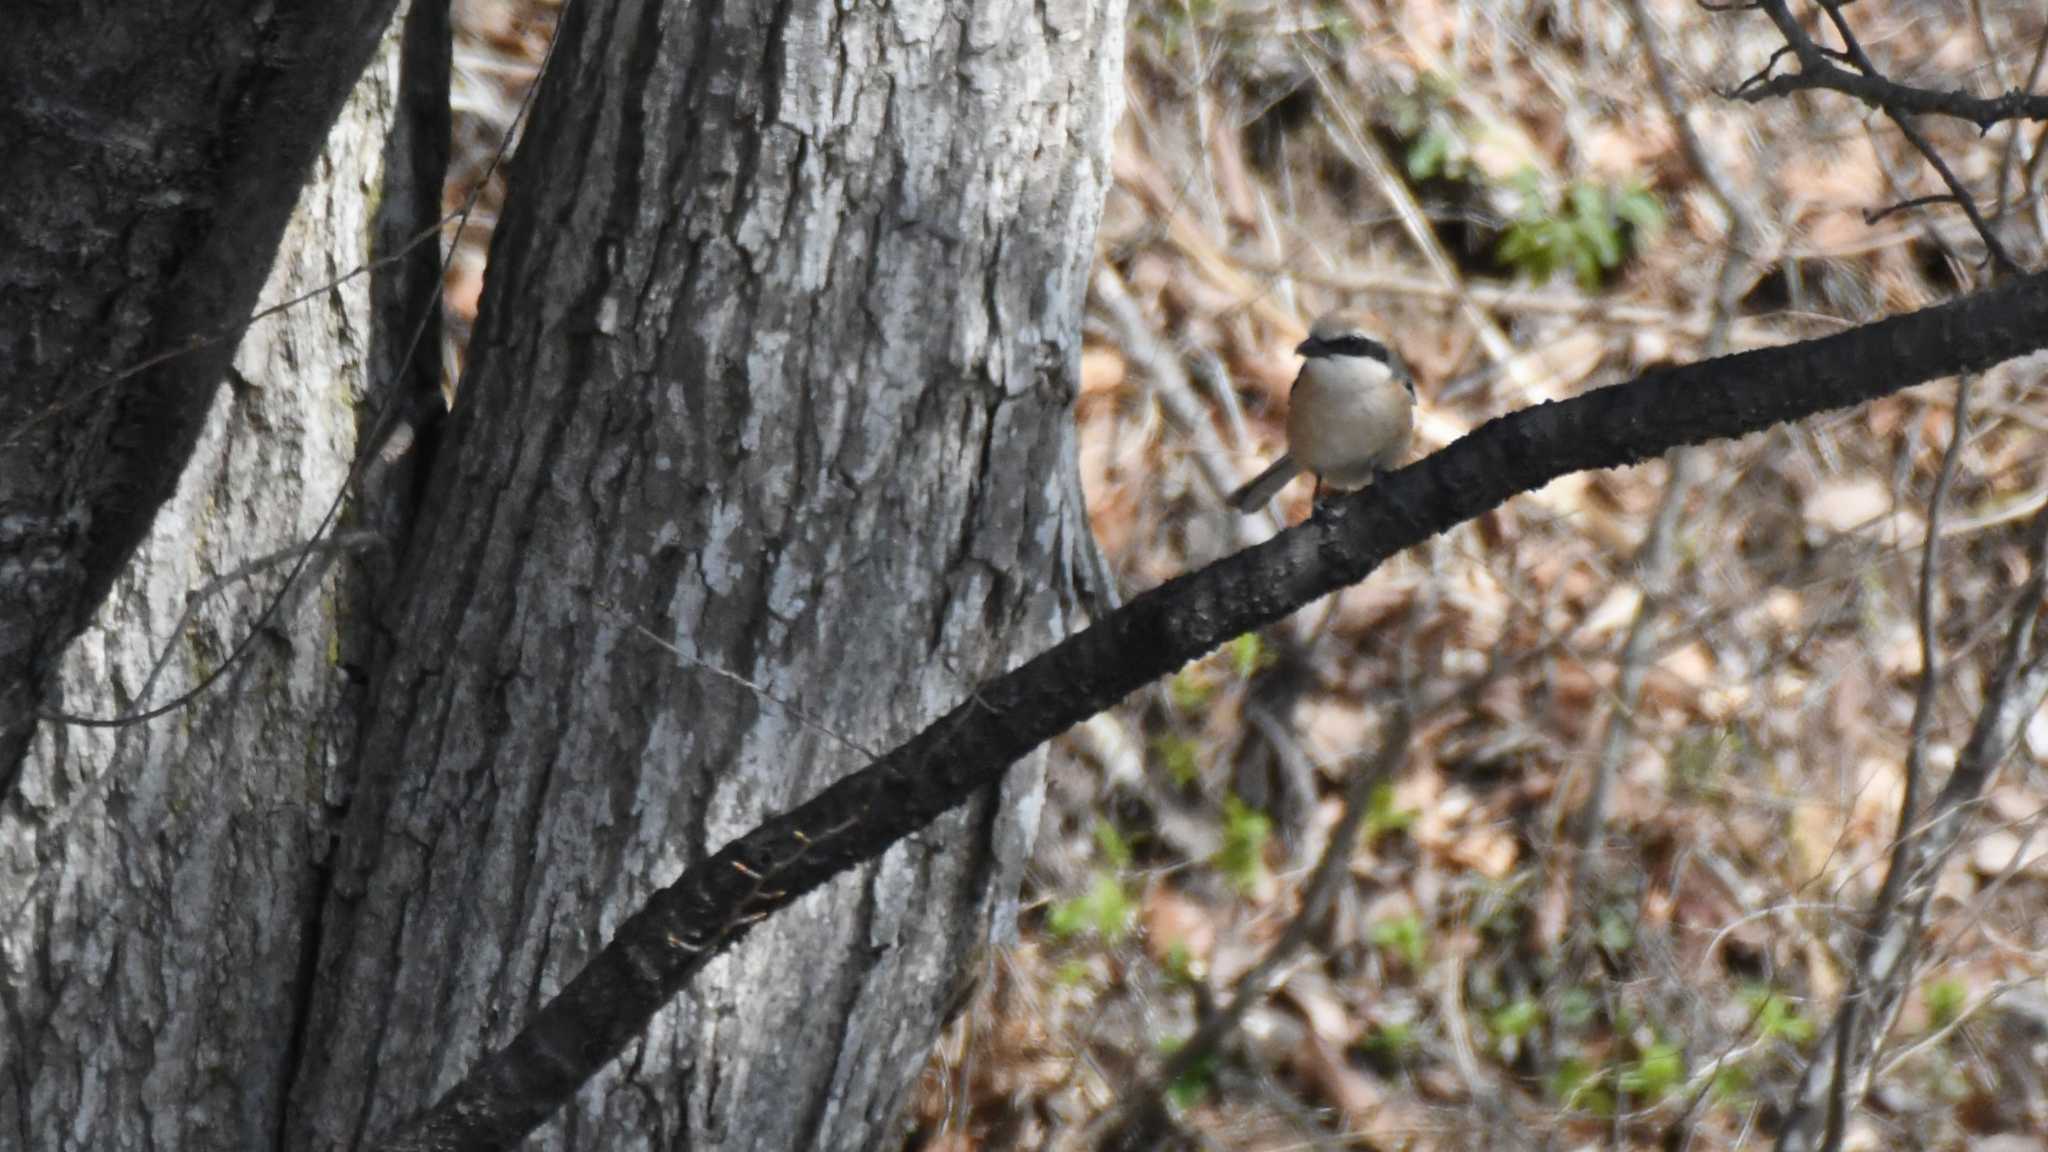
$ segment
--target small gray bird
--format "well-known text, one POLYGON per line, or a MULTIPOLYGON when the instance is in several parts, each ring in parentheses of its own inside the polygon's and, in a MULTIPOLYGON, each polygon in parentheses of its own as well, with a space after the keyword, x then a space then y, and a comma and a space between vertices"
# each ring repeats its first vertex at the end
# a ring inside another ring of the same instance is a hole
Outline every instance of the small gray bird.
POLYGON ((1287 427, 1289 451, 1227 498, 1230 505, 1242 513, 1262 507, 1303 469, 1316 475, 1321 485, 1344 490, 1360 489, 1400 462, 1412 435, 1416 397, 1412 378, 1389 348, 1371 335, 1359 314, 1336 310, 1317 319, 1296 352, 1306 358, 1291 390, 1287 427))

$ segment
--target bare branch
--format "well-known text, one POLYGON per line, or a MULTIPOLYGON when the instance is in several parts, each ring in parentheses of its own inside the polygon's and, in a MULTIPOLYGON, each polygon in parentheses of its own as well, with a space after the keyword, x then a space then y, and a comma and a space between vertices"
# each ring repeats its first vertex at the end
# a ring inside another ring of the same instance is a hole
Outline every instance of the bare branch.
MULTIPOLYGON (((1938 586, 1942 515, 1960 457, 1967 441, 1971 375, 1965 374, 1958 379, 1952 431, 1929 500, 1916 613, 1922 664, 1910 724, 1894 859, 1903 861, 1912 850, 1925 774, 1927 734, 1933 718, 1940 678, 1940 653, 1936 638, 1935 601, 1938 586)), ((1846 1134, 1847 1116, 1854 1106, 1851 1097, 1851 1070, 1857 1063, 1853 1043, 1858 1031, 1857 1015, 1864 1003, 1859 971, 1853 974, 1838 1013, 1834 1077, 1830 1086, 1823 1152, 1839 1152, 1846 1134)), ((1870 938, 1884 937, 1890 917, 1896 912, 1905 873, 1895 866, 1888 873, 1871 915, 1870 938)))
POLYGON ((2048 697, 2048 625, 2042 620, 2044 599, 2048 597, 2048 511, 2036 515, 2030 529, 2031 574, 2012 608, 2001 655, 1966 745, 1926 817, 1915 824, 1902 812, 1902 834, 1859 945, 1843 1004, 1801 1075, 1777 1141, 1778 1152, 1809 1152, 1847 1125, 1840 1119, 1868 1089, 1872 1064, 1910 984, 1923 925, 1939 873, 1961 840, 1971 812, 2017 741, 2022 725, 2048 697))
MULTIPOLYGON (((1966 121, 1987 132, 1993 124, 2013 120, 2048 121, 2048 96, 2016 88, 1991 99, 1959 90, 1938 91, 1898 83, 1869 68, 1856 73, 1834 63, 1841 56, 1815 43, 1790 12, 1784 0, 1763 0, 1739 7, 1764 11, 1785 37, 1789 49, 1799 59, 1800 71, 1771 75, 1771 69, 1785 52, 1775 52, 1764 69, 1730 94, 1746 102, 1757 103, 1801 91, 1828 90, 1850 96, 1889 113, 1911 115, 1939 115, 1966 121)), ((1837 20, 1831 5, 1824 5, 1837 20)), ((1855 51, 1846 53, 1853 60, 1855 51)))
POLYGON ((1814 41, 1791 13, 1785 0, 1760 0, 1760 6, 1778 29, 1800 65, 1797 73, 1769 74, 1784 51, 1775 52, 1763 70, 1731 91, 1731 97, 1753 103, 1803 90, 1826 89, 1847 94, 1883 111, 1931 166, 1980 235, 1991 258, 2001 271, 2011 275, 2021 270, 1967 189, 1914 121, 1914 115, 1940 114, 1970 121, 1986 133, 1994 123, 2017 118, 2048 120, 2048 96, 2033 96, 2017 89, 1989 102, 1958 91, 1943 93, 1901 85, 1885 77, 1871 60, 1833 0, 1818 1, 1844 43, 1840 53, 1827 50, 1814 41), (1856 71, 1838 66, 1837 59, 1845 59, 1856 71))
MULTIPOLYGON (((1668 476, 1658 508, 1633 560, 1640 597, 1624 641, 1615 687, 1616 701, 1608 718, 1590 789, 1579 811, 1570 886, 1575 908, 1587 907, 1587 879, 1603 833, 1609 792, 1634 735, 1635 711, 1650 659, 1658 641, 1659 619, 1679 566, 1675 542, 1679 516, 1694 484, 1698 462, 1693 451, 1685 448, 1670 455, 1668 476)), ((1754 229, 1735 188, 1693 127, 1643 0, 1630 0, 1627 11, 1664 111, 1677 132, 1691 166, 1706 183, 1730 221, 1719 271, 1709 290, 1707 309, 1710 319, 1703 352, 1710 357, 1726 351, 1738 292, 1737 285, 1754 229)))
POLYGON ((1893 215, 1919 208, 1945 204, 1961 204, 1960 200, 1951 193, 1939 193, 1899 201, 1881 208, 1867 210, 1862 214, 1866 224, 1875 224, 1893 215))

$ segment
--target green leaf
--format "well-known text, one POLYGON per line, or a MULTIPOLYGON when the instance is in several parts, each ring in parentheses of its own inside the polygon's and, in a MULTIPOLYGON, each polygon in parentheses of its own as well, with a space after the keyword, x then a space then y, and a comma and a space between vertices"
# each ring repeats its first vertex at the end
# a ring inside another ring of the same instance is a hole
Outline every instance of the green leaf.
POLYGON ((1563 1108, 1590 1112, 1603 1116, 1613 1115, 1614 1099, 1605 1083, 1607 1075, 1580 1058, 1570 1057, 1562 1061, 1548 1079, 1549 1096, 1563 1108))
POLYGON ((1257 886, 1264 874, 1263 853, 1271 834, 1271 819, 1264 813, 1245 804, 1234 795, 1225 798, 1224 842, 1212 861, 1241 893, 1248 893, 1257 886))
POLYGON ((1194 740, 1181 736, 1169 734, 1156 737, 1152 743, 1152 752, 1171 780, 1181 788, 1188 788, 1197 781, 1199 773, 1198 753, 1200 747, 1194 740))
POLYGON ((1765 986, 1752 985, 1742 990, 1741 996, 1755 1016, 1757 1034, 1764 1039, 1781 1039, 1796 1045, 1804 1045, 1815 1036, 1815 1024, 1801 1015, 1795 1003, 1789 998, 1765 986))
POLYGON ((1249 679, 1257 672, 1273 664, 1274 658, 1257 633, 1245 633, 1233 639, 1226 648, 1233 670, 1240 679, 1249 679))
POLYGON ((1427 959, 1427 932, 1419 916, 1412 914, 1387 918, 1374 923, 1369 929, 1368 938, 1372 945, 1402 961, 1411 972, 1420 973, 1427 959))
POLYGON ((1620 906, 1608 905, 1601 908, 1598 915, 1597 938, 1601 948, 1611 955, 1619 955, 1627 952, 1634 945, 1634 927, 1630 917, 1620 906))
POLYGON ((1518 1039, 1531 1033, 1542 1019, 1542 1009, 1539 1003, 1532 998, 1522 997, 1494 1012, 1487 1021, 1488 1028, 1497 1039, 1518 1039))
POLYGON ((1196 712, 1202 710, 1214 696, 1215 687, 1200 666, 1196 665, 1183 669, 1169 681, 1169 697, 1176 708, 1183 712, 1196 712))
POLYGON ((1056 937, 1065 939, 1091 932, 1109 943, 1116 943, 1128 934, 1134 915, 1134 903, 1119 879, 1108 871, 1096 870, 1087 893, 1070 900, 1054 902, 1047 915, 1047 928, 1056 937))
POLYGON ((1717 1101, 1724 1103, 1733 1103, 1747 1096, 1752 1088, 1751 1077, 1746 1067, 1739 1063, 1727 1063, 1718 1069, 1713 1078, 1710 1090, 1717 1101))
POLYGON ((1593 1020, 1597 1009, 1597 1000, 1588 989, 1575 987, 1564 990, 1557 995, 1555 1011, 1556 1022, 1562 1027, 1575 1030, 1584 1027, 1593 1020))
POLYGON ((1650 1103, 1660 1100, 1684 1080, 1684 1063, 1682 1055, 1674 1046, 1659 1041, 1645 1049, 1638 1060, 1623 1066, 1617 1079, 1618 1086, 1631 1096, 1650 1103))
POLYGON ((1449 150, 1448 141, 1440 131, 1432 126, 1416 137, 1409 147, 1405 159, 1405 167, 1410 180, 1425 180, 1437 174, 1449 150))
POLYGON ((1105 864, 1118 871, 1128 868, 1132 861, 1132 851, 1129 844, 1113 823, 1105 819, 1098 819, 1093 827, 1092 835, 1105 864))
POLYGON ((1641 183, 1633 183, 1622 188, 1614 197, 1613 210, 1615 215, 1635 229, 1638 235, 1636 247, 1640 248, 1642 239, 1652 238, 1660 233, 1666 220, 1661 202, 1656 195, 1641 183))
POLYGON ((1603 204, 1594 214, 1580 216, 1575 223, 1575 233, 1581 248, 1588 249, 1600 267, 1611 269, 1619 264, 1623 254, 1621 240, 1613 219, 1607 213, 1603 204))
POLYGON ((1967 992, 1963 982, 1953 978, 1940 978, 1928 982, 1922 990, 1931 1029, 1938 1029, 1948 1026, 1960 1017, 1967 1001, 1967 992))
POLYGON ((1390 782, 1381 782, 1373 787, 1370 793, 1363 827, 1365 843, 1370 846, 1382 835, 1405 832, 1411 827, 1419 814, 1418 809, 1396 809, 1394 788, 1390 782))
MULTIPOLYGON (((1217 1054, 1212 1050, 1194 1063, 1188 1070, 1167 1086, 1166 1094, 1175 1108, 1184 1110, 1199 1102, 1208 1093, 1217 1065, 1217 1054)), ((1162 1056, 1170 1056, 1185 1044, 1181 1039, 1169 1038, 1160 1041, 1157 1046, 1162 1056)))
POLYGON ((1406 1062, 1415 1052, 1418 1044, 1412 1025, 1397 1022, 1373 1025, 1364 1039, 1363 1046, 1368 1054, 1390 1063, 1406 1062))

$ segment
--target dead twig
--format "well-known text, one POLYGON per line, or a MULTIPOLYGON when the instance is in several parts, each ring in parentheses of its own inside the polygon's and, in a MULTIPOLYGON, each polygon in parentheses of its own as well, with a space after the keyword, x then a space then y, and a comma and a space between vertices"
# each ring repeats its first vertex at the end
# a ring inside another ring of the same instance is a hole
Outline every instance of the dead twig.
POLYGON ((1211 1058, 1251 1009, 1269 993, 1285 965, 1308 943, 1323 913, 1348 875, 1353 848, 1370 808, 1372 790, 1398 773, 1407 751, 1412 722, 1406 704, 1395 707, 1387 729, 1371 762, 1352 771, 1345 792, 1343 813, 1314 868, 1299 910, 1279 939, 1238 983, 1227 1006, 1206 1019, 1151 1078, 1129 1093, 1119 1107, 1105 1115, 1098 1128, 1105 1133, 1096 1145, 1107 1152, 1156 1148, 1170 1120, 1165 1103, 1167 1089, 1211 1058))
POLYGON ((1968 739, 1949 777, 1922 820, 1910 825, 1892 854, 1891 865, 1857 949, 1851 982, 1841 1007, 1796 1085, 1776 1146, 1779 1152, 1806 1152, 1824 1147, 1831 1128, 1838 1135, 1845 1123, 1838 1122, 1868 1090, 1875 1055, 1903 1000, 1915 965, 1921 932, 1940 871, 1962 838, 1972 811, 2016 743, 2023 725, 2048 696, 2048 627, 2043 618, 2044 600, 2048 600, 2048 512, 2031 524, 2030 575, 2012 609, 2002 651, 1968 739))
MULTIPOLYGON (((1884 76, 1864 48, 1840 10, 1840 0, 1816 0, 1844 44, 1840 51, 1825 49, 1811 37, 1789 10, 1786 0, 1759 0, 1758 6, 1776 26, 1799 65, 1797 73, 1773 73, 1784 52, 1775 52, 1763 68, 1726 95, 1752 103, 1802 90, 1827 89, 1849 95, 1884 112, 1935 172, 1980 236, 1994 265, 2007 275, 2022 271, 1969 191, 1914 120, 1916 115, 1937 114, 1968 120, 1987 133, 1993 124, 2015 118, 2048 119, 2048 96, 2034 96, 2016 89, 1993 101, 1956 91, 1940 93, 1896 83, 1884 76), (1842 67, 1837 61, 1845 62, 1857 71, 1842 67)), ((1922 196, 1908 203, 1924 204, 1943 201, 1922 196)))

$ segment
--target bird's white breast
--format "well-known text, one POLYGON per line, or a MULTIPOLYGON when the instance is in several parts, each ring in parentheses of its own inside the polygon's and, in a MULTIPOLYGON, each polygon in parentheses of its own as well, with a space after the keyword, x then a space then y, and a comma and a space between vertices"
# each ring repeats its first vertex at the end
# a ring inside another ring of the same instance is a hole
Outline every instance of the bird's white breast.
POLYGON ((1304 364, 1291 394, 1288 427, 1290 451, 1302 466, 1336 488, 1355 488, 1370 482, 1376 471, 1395 467, 1407 447, 1413 426, 1412 399, 1403 384, 1379 361, 1361 357, 1314 358, 1304 364))

